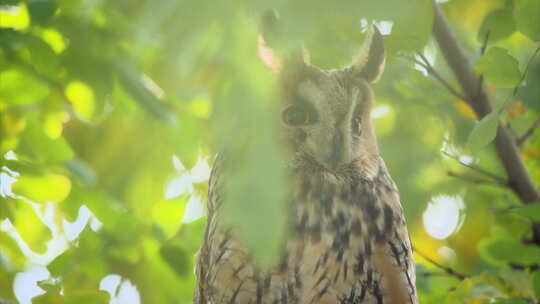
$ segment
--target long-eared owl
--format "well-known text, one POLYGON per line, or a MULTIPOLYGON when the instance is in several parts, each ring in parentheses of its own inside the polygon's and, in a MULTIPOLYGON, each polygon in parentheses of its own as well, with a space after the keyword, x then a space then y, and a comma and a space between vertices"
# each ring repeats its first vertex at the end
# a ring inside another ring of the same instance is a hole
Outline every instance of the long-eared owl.
POLYGON ((385 60, 383 38, 375 26, 368 33, 358 57, 348 67, 332 70, 324 70, 312 65, 302 56, 294 56, 282 64, 273 62, 273 67, 277 68, 282 108, 283 134, 293 155, 289 169, 293 177, 291 184, 291 211, 293 219, 280 264, 261 271, 252 262, 248 251, 235 236, 234 231, 219 226, 220 209, 225 208, 220 191, 225 180, 222 176, 223 159, 218 156, 210 179, 207 224, 204 239, 199 252, 196 274, 198 281, 193 302, 200 304, 244 303, 261 304, 337 304, 341 303, 418 304, 415 286, 415 276, 411 245, 398 192, 380 155, 370 117, 374 94, 370 84, 378 79, 383 69, 385 60))

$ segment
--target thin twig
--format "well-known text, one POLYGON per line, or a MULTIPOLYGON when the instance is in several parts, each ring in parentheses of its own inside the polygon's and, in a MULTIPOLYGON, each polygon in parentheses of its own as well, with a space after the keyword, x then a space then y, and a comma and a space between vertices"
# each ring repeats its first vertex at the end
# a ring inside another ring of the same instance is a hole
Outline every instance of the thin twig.
POLYGON ((463 100, 467 100, 467 99, 463 94, 459 92, 446 80, 433 68, 426 57, 420 52, 417 52, 417 54, 422 61, 420 61, 415 58, 409 58, 413 60, 412 61, 421 66, 431 75, 438 81, 453 95, 458 98, 463 100))
POLYGON ((443 154, 452 159, 456 161, 462 165, 466 167, 484 175, 492 179, 501 184, 508 186, 508 181, 502 177, 501 177, 486 170, 476 165, 467 163, 461 160, 460 158, 445 151, 442 151, 443 154))
POLYGON ((456 277, 460 279, 460 280, 464 280, 469 277, 468 276, 464 274, 458 272, 451 268, 447 266, 442 265, 418 250, 417 248, 413 247, 414 252, 415 252, 430 263, 439 268, 448 274, 456 277))
POLYGON ((539 126, 540 128, 540 116, 531 126, 522 136, 517 139, 517 143, 519 146, 523 145, 526 140, 531 136, 532 136, 535 131, 539 126))
MULTIPOLYGON (((490 35, 490 31, 487 31, 485 38, 480 51, 480 56, 484 55, 485 51, 486 51, 489 40, 490 35)), ((477 94, 480 94, 483 87, 484 77, 482 73, 479 77, 479 83, 478 87, 477 94)))
POLYGON ((477 178, 456 173, 448 170, 447 174, 448 176, 458 178, 470 183, 472 183, 480 185, 485 185, 498 187, 502 187, 506 188, 510 186, 509 185, 505 183, 503 183, 499 181, 492 181, 479 178, 477 178))

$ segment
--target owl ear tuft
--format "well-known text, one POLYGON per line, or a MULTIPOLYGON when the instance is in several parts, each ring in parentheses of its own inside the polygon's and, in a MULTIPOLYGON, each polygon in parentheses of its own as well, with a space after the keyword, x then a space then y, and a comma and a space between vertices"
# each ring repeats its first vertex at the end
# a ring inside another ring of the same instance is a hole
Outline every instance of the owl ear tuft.
POLYGON ((360 73, 367 81, 372 83, 378 81, 384 69, 385 61, 385 54, 383 37, 376 26, 372 26, 369 30, 359 53, 353 63, 353 69, 360 73))

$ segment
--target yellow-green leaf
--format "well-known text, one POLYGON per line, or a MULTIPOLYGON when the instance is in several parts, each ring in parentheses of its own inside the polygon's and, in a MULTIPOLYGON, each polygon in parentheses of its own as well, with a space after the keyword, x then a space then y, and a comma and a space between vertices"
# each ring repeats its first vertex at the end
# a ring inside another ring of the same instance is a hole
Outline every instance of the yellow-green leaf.
POLYGON ((24 175, 18 178, 17 180, 13 185, 13 192, 28 198, 36 202, 44 202, 48 201, 59 202, 64 200, 70 192, 71 188, 71 181, 65 176, 58 174, 49 174, 41 176, 30 176, 24 175))

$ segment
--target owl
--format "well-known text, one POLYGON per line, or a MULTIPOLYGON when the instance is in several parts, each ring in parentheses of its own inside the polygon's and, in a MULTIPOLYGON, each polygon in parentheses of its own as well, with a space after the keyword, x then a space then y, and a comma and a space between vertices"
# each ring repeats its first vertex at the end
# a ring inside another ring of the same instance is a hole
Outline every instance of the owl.
POLYGON ((375 98, 370 84, 378 80, 383 70, 385 60, 383 38, 376 27, 372 27, 357 57, 351 65, 341 69, 323 70, 311 64, 299 53, 281 62, 272 57, 271 49, 262 44, 268 64, 278 71, 281 108, 282 133, 286 145, 291 152, 289 170, 291 174, 290 209, 292 219, 282 258, 278 264, 267 269, 259 269, 251 260, 249 251, 235 235, 234 230, 220 226, 220 211, 228 206, 223 201, 223 167, 227 157, 217 157, 209 183, 208 216, 204 239, 199 251, 196 273, 198 281, 193 301, 198 304, 227 304, 231 303, 260 304, 413 304, 418 303, 415 285, 415 275, 411 244, 404 217, 398 191, 380 155, 370 115, 375 98))

